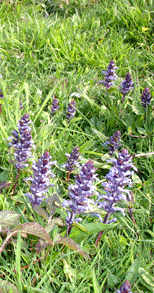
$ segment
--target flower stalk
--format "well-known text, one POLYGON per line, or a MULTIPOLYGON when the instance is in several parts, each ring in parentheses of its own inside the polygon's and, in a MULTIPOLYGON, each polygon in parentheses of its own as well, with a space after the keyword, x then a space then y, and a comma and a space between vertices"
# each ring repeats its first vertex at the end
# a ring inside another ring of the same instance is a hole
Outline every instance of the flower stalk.
POLYGON ((15 185, 13 187, 13 191, 12 195, 14 195, 15 189, 18 183, 19 174, 22 169, 26 167, 28 167, 28 162, 27 164, 28 159, 32 157, 31 150, 34 146, 34 144, 32 140, 30 124, 33 123, 29 120, 29 116, 27 113, 23 115, 19 121, 18 125, 17 123, 18 130, 19 131, 15 130, 12 131, 12 136, 8 138, 12 140, 11 141, 9 144, 9 145, 14 147, 15 167, 17 169, 17 173, 15 181, 15 185))
POLYGON ((68 215, 66 219, 66 223, 68 227, 68 228, 67 235, 69 230, 70 233, 70 226, 72 225, 73 221, 78 222, 82 221, 82 219, 80 218, 76 218, 77 214, 83 214, 92 210, 90 204, 94 203, 94 202, 91 198, 95 191, 95 187, 93 184, 94 180, 96 180, 95 170, 93 162, 90 160, 85 164, 83 165, 80 171, 80 174, 76 176, 74 185, 70 185, 69 190, 69 192, 70 200, 66 200, 63 202, 63 206, 69 208, 67 211, 68 215))
POLYGON ((59 108, 59 102, 57 98, 55 97, 57 96, 55 96, 52 101, 51 112, 51 116, 53 117, 58 110, 59 108))
POLYGON ((152 98, 149 88, 146 87, 143 91, 141 97, 141 101, 142 105, 145 109, 145 112, 147 110, 147 106, 150 105, 151 99, 152 98))
POLYGON ((75 100, 73 100, 68 104, 67 111, 67 119, 69 124, 70 120, 71 119, 75 116, 76 112, 76 107, 75 109, 76 104, 75 100))
POLYGON ((120 90, 123 96, 122 98, 122 102, 124 102, 126 94, 130 93, 128 92, 134 89, 134 83, 129 72, 126 74, 125 81, 124 79, 120 85, 120 90))
POLYGON ((109 154, 112 155, 113 155, 114 151, 120 147, 121 137, 121 133, 119 130, 117 131, 112 135, 114 136, 109 137, 109 140, 105 143, 102 145, 107 146, 108 146, 109 150, 109 154))
POLYGON ((66 167, 66 169, 68 172, 67 177, 67 181, 69 181, 69 179, 70 175, 74 168, 74 166, 80 167, 79 166, 78 159, 80 154, 79 151, 79 147, 75 147, 70 154, 66 153, 65 154, 67 157, 67 163, 63 164, 64 167, 66 167))
MULTIPOLYGON (((134 173, 131 169, 137 170, 134 166, 132 162, 132 158, 129 154, 127 149, 124 148, 118 155, 118 159, 111 159, 107 161, 114 163, 113 164, 112 168, 111 166, 109 173, 104 177, 108 180, 107 181, 102 183, 105 193, 102 194, 98 196, 98 207, 103 209, 107 212, 104 218, 103 223, 108 224, 109 217, 116 212, 120 212, 125 216, 124 208, 120 207, 116 205, 123 200, 124 201, 132 201, 132 194, 131 189, 129 189, 133 184, 132 180, 131 176, 132 177, 134 173)), ((96 242, 96 246, 97 246, 103 233, 102 231, 101 231, 98 236, 96 242)), ((110 221, 110 223, 115 221, 118 219, 114 218, 110 221)))
POLYGON ((104 83, 104 87, 105 86, 107 90, 113 86, 115 85, 114 80, 116 80, 118 78, 116 74, 115 75, 115 70, 119 68, 116 65, 115 67, 115 63, 112 59, 111 61, 107 67, 107 70, 105 71, 100 72, 102 73, 102 74, 105 78, 104 82, 103 80, 99 81, 100 83, 104 83))
POLYGON ((51 170, 51 165, 53 165, 57 162, 55 161, 51 161, 51 157, 49 152, 47 151, 44 152, 44 153, 38 161, 38 163, 34 162, 32 166, 33 172, 33 176, 31 176, 25 179, 25 181, 30 181, 31 183, 31 188, 30 186, 31 193, 24 194, 29 197, 29 200, 34 208, 35 205, 40 205, 40 204, 44 198, 46 198, 45 194, 46 194, 49 187, 53 186, 54 185, 50 183, 49 179, 50 177, 54 177, 54 175, 51 170))

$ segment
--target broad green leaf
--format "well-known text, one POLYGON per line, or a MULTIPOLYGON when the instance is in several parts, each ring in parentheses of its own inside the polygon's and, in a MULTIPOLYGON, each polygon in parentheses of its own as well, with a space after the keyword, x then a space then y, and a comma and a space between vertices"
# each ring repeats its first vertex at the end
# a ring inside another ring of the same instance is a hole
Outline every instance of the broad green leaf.
MULTIPOLYGON (((83 241, 85 242, 89 235, 86 231, 82 231, 84 230, 78 227, 74 226, 71 231, 70 235, 70 239, 71 237, 75 242, 80 243, 83 241)), ((62 234, 61 236, 63 236, 62 234)))
POLYGON ((92 273, 92 277, 93 283, 94 293, 101 293, 102 291, 100 286, 97 280, 94 269, 93 269, 92 273))
POLYGON ((79 223, 77 222, 78 223, 73 223, 73 227, 77 227, 78 228, 82 231, 88 233, 88 230, 79 223))
POLYGON ((154 291, 154 277, 150 274, 143 268, 140 268, 139 271, 140 274, 142 279, 143 279, 143 280, 148 286, 149 289, 150 287, 153 293, 154 291))
POLYGON ((105 224, 103 223, 84 223, 81 225, 79 225, 83 227, 83 229, 86 229, 88 233, 97 233, 101 231, 108 231, 115 228, 118 224, 118 223, 105 224))
POLYGON ((137 127, 138 132, 141 134, 146 135, 146 130, 145 129, 141 127, 137 127))
POLYGON ((133 264, 132 264, 126 273, 125 278, 132 284, 134 283, 139 274, 139 272, 141 260, 140 256, 138 256, 137 259, 136 258, 133 264))
POLYGON ((135 173, 134 173, 132 177, 133 183, 137 185, 138 188, 142 188, 142 182, 138 175, 135 173))
POLYGON ((132 111, 137 115, 144 115, 145 111, 145 110, 141 104, 141 103, 137 101, 133 103, 132 107, 132 111))
POLYGON ((124 236, 120 236, 119 241, 120 245, 122 246, 126 246, 128 243, 125 237, 124 236))
POLYGON ((34 222, 30 222, 32 223, 27 223, 16 226, 11 232, 16 230, 17 231, 21 231, 22 233, 26 233, 34 235, 41 238, 46 241, 50 243, 52 246, 53 244, 53 243, 49 235, 46 231, 45 228, 38 223, 34 222))
POLYGON ((58 244, 62 244, 68 247, 72 250, 75 251, 81 255, 86 259, 90 259, 90 256, 85 252, 81 249, 80 245, 79 245, 75 242, 74 241, 74 240, 70 238, 62 237, 61 237, 58 233, 54 239, 54 243, 56 244, 60 243, 58 244))
POLYGON ((19 221, 20 215, 21 214, 12 211, 6 210, 2 211, 0 211, 0 224, 2 228, 5 227, 13 226, 14 225, 19 221))
POLYGON ((0 293, 11 293, 9 292, 15 293, 19 293, 19 291, 18 291, 16 286, 10 282, 2 279, 0 279, 0 293))

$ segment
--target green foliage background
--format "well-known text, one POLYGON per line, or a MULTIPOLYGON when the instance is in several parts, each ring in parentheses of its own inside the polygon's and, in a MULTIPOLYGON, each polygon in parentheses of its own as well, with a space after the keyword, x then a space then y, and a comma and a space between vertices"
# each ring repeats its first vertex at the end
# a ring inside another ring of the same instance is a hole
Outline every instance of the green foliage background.
MULTIPOLYGON (((153 240, 154 234, 153 218, 154 214, 154 199, 153 195, 154 167, 153 155, 146 156, 153 151, 153 123, 154 117, 152 100, 146 113, 140 102, 140 97, 144 88, 148 86, 153 96, 154 56, 153 30, 154 26, 154 12, 152 0, 123 0, 99 1, 89 0, 72 1, 63 0, 56 1, 4 0, 0 5, 0 73, 2 77, 0 81, 0 88, 4 96, 1 100, 2 113, 0 113, 0 181, 6 181, 12 184, 3 190, 0 196, 0 210, 12 210, 21 214, 21 223, 38 219, 41 225, 45 225, 44 219, 37 215, 33 215, 33 211, 24 193, 28 192, 28 187, 22 179, 32 174, 30 169, 24 170, 20 176, 16 194, 12 197, 12 188, 16 173, 13 162, 13 150, 9 149, 8 139, 13 129, 17 129, 17 123, 21 116, 28 112, 33 123, 33 139, 36 145, 35 158, 40 157, 44 150, 49 150, 53 158, 57 163, 55 170, 56 177, 54 181, 55 186, 50 192, 55 192, 62 198, 66 198, 68 185, 65 172, 60 165, 66 162, 65 153, 70 153, 75 146, 79 146, 80 152, 85 161, 90 158, 94 161, 101 181, 109 168, 106 162, 107 151, 102 145, 115 131, 120 130, 122 134, 122 147, 126 147, 134 158, 134 163, 138 169, 134 182, 133 193, 134 197, 133 214, 136 222, 136 226, 127 212, 125 218, 118 216, 118 226, 104 233, 99 245, 96 249, 94 245, 97 235, 89 226, 89 232, 85 233, 75 226, 70 235, 91 256, 91 260, 85 260, 79 255, 69 249, 61 250, 61 246, 49 247, 39 255, 35 252, 36 237, 30 236, 26 239, 19 236, 8 245, 0 256, 0 272, 2 292, 11 292, 15 290, 21 292, 68 292, 81 293, 103 292, 107 293, 112 292, 126 280, 131 282, 133 292, 154 292, 154 271, 153 254, 154 244, 153 240), (118 76, 115 86, 107 92, 99 81, 103 79, 100 71, 105 70, 112 58, 119 68, 117 72, 118 76), (126 75, 129 71, 135 83, 134 91, 129 94, 121 104, 121 94, 118 87, 126 75), (72 92, 80 93, 80 98, 75 96, 77 113, 68 126, 66 116, 66 111, 72 92), (55 94, 59 100, 60 109, 52 119, 49 111, 55 94), (20 111, 20 101, 24 108, 20 111), (40 257, 40 261, 35 261, 40 257)), ((57 224, 51 234, 52 238, 60 230, 57 224)), ((65 219, 66 213, 59 209, 56 213, 65 219)), ((97 219, 88 218, 83 221, 98 223, 97 219)), ((0 239, 1 244, 5 238, 3 234, 0 239)), ((71 183, 75 181, 71 174, 71 183)))

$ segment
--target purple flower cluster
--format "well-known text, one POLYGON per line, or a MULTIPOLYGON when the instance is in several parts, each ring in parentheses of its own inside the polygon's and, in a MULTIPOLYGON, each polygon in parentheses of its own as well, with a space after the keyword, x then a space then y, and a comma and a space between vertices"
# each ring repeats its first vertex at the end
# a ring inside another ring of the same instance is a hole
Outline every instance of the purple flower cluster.
POLYGON ((90 160, 85 164, 83 165, 81 169, 80 174, 76 176, 75 183, 74 185, 70 185, 69 190, 69 192, 70 200, 66 200, 62 203, 64 207, 69 207, 68 214, 66 221, 68 226, 71 225, 74 220, 77 221, 75 222, 81 221, 81 218, 78 218, 75 220, 76 214, 80 214, 91 211, 91 208, 90 203, 94 203, 94 202, 91 198, 95 191, 95 185, 94 187, 93 183, 96 178, 96 175, 94 175, 95 170, 93 162, 90 160))
POLYGON ((38 161, 38 163, 34 162, 32 166, 33 172, 33 176, 31 176, 25 179, 25 181, 30 181, 31 183, 31 188, 30 186, 31 193, 28 193, 24 195, 28 196, 30 201, 33 206, 35 205, 39 205, 45 197, 44 193, 45 194, 50 186, 52 186, 54 185, 50 183, 49 179, 50 177, 54 177, 54 175, 51 170, 51 165, 53 165, 57 162, 51 160, 50 152, 46 151, 44 153, 38 161))
POLYGON ((16 161, 15 166, 18 170, 28 166, 27 162, 28 158, 32 157, 31 150, 34 145, 32 139, 31 133, 31 129, 29 125, 30 124, 33 122, 29 121, 29 116, 28 114, 24 114, 24 115, 19 121, 18 128, 19 132, 15 130, 12 131, 12 137, 9 137, 9 139, 12 139, 12 142, 10 142, 10 146, 13 146, 15 151, 14 152, 15 159, 16 161))
POLYGON ((119 130, 117 131, 112 135, 114 136, 109 137, 109 140, 105 143, 102 145, 107 146, 109 147, 109 154, 112 155, 116 149, 118 149, 120 147, 121 137, 121 133, 119 130))
POLYGON ((75 100, 73 100, 68 104, 67 111, 67 119, 69 124, 70 119, 74 117, 76 112, 76 107, 75 109, 76 104, 75 100))
POLYGON ((70 154, 66 153, 64 154, 66 155, 68 159, 67 158, 67 163, 62 166, 65 166, 67 171, 72 172, 74 168, 74 167, 76 164, 79 168, 79 165, 77 161, 78 161, 79 155, 79 147, 75 147, 70 154))
POLYGON ((148 104, 149 106, 152 97, 150 92, 149 88, 146 87, 143 91, 141 97, 141 102, 144 108, 146 109, 147 107, 148 104))
POLYGON ((118 69, 117 65, 116 67, 114 62, 112 59, 111 61, 107 67, 107 71, 103 71, 101 72, 104 77, 105 75, 105 81, 100 81, 100 83, 104 83, 104 84, 106 88, 107 89, 112 88, 110 87, 115 85, 114 80, 117 79, 117 75, 115 74, 115 70, 118 69))
POLYGON ((131 178, 134 173, 135 172, 130 170, 132 169, 137 170, 134 166, 132 162, 132 158, 129 154, 127 149, 124 148, 118 155, 118 159, 111 159, 108 161, 113 163, 113 167, 111 167, 109 172, 105 177, 108 181, 101 184, 104 188, 105 194, 102 194, 98 196, 98 204, 99 208, 103 208, 107 213, 104 219, 104 223, 107 223, 109 216, 114 213, 118 211, 120 211, 124 216, 124 208, 116 207, 117 203, 122 200, 127 201, 131 201, 131 190, 127 188, 132 186, 133 183, 131 178), (104 201, 99 201, 102 200, 104 201))
POLYGON ((115 287, 116 292, 119 293, 134 293, 132 292, 131 291, 131 286, 128 280, 127 280, 121 285, 120 290, 117 290, 115 287))
POLYGON ((120 85, 120 90, 123 95, 123 97, 122 101, 124 101, 126 93, 127 94, 131 89, 132 91, 134 87, 134 83, 129 72, 126 74, 125 81, 124 79, 120 85))
POLYGON ((51 116, 53 117, 59 108, 59 104, 58 106, 59 102, 58 99, 55 97, 57 96, 55 96, 52 101, 51 112, 51 116))

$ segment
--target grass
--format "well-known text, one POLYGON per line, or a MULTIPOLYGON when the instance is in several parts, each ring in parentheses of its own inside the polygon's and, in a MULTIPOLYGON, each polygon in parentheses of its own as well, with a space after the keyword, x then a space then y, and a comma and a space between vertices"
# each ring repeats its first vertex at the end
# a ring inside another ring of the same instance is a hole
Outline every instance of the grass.
MULTIPOLYGON (((66 175, 61 165, 66 162, 65 153, 70 153, 75 146, 79 146, 80 152, 85 161, 91 158, 95 163, 100 180, 102 181, 109 168, 104 158, 108 151, 101 145, 119 129, 122 134, 122 146, 127 148, 131 155, 144 154, 140 157, 134 157, 134 163, 138 170, 134 182, 133 193, 134 197, 133 214, 136 222, 136 226, 126 210, 126 217, 118 216, 118 226, 104 233, 98 247, 94 246, 97 235, 94 231, 88 234, 76 227, 72 229, 70 236, 91 256, 91 260, 87 260, 68 248, 61 251, 62 246, 48 247, 39 254, 34 250, 39 237, 28 235, 26 239, 20 235, 9 243, 0 255, 0 273, 2 293, 5 287, 7 292, 63 292, 86 293, 115 292, 114 287, 118 288, 128 279, 132 286, 132 291, 141 293, 154 292, 154 264, 153 260, 154 248, 154 228, 153 224, 154 206, 153 190, 154 172, 154 160, 152 155, 146 156, 149 152, 153 152, 153 122, 154 118, 153 109, 153 98, 146 114, 140 102, 140 97, 144 88, 148 87, 154 96, 153 71, 154 67, 153 22, 154 13, 152 0, 128 0, 95 1, 89 0, 71 1, 40 1, 20 0, 4 1, 0 5, 0 47, 1 73, 0 86, 4 97, 1 101, 2 109, 0 116, 0 147, 1 151, 0 162, 0 181, 6 181, 12 183, 9 187, 3 188, 0 197, 0 210, 10 210, 21 214, 20 220, 21 224, 35 220, 45 226, 45 221, 38 215, 33 213, 32 208, 24 194, 30 189, 23 179, 31 174, 31 169, 24 169, 20 176, 15 195, 11 196, 16 173, 13 162, 13 150, 8 148, 8 138, 22 116, 27 112, 33 122, 32 129, 33 139, 36 145, 35 158, 40 157, 44 150, 49 150, 53 158, 58 161, 54 171, 56 175, 51 193, 56 193, 62 198, 66 198, 68 185, 65 180, 66 175), (102 78, 101 71, 106 69, 112 58, 119 68, 117 84, 107 92, 99 82, 102 78), (122 96, 118 88, 119 84, 125 77, 129 71, 135 83, 134 91, 129 94, 121 104, 122 96), (67 108, 72 92, 79 92, 81 97, 75 97, 77 113, 68 126, 66 116, 67 108), (54 94, 58 98, 60 108, 53 120, 50 114, 50 108, 54 94), (20 111, 20 101, 24 108, 20 111)), ((65 232, 65 228, 56 225, 50 234, 52 240, 59 230, 65 232)), ((82 223, 97 223, 98 221, 87 216, 82 223)), ((66 217, 65 212, 57 209, 57 216, 66 217)), ((2 234, 0 239, 1 245, 6 235, 2 234)), ((72 173, 70 182, 74 183, 74 177, 72 173)))

